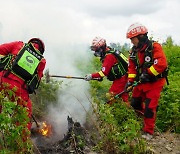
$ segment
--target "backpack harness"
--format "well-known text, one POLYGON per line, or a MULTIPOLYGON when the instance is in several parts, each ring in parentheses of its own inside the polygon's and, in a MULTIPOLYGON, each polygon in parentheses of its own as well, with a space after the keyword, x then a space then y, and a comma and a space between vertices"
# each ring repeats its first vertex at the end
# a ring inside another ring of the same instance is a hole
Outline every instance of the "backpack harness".
POLYGON ((37 73, 37 68, 39 64, 43 57, 39 50, 36 50, 31 43, 27 44, 26 42, 25 44, 18 53, 17 55, 8 54, 8 55, 0 59, 0 71, 6 70, 8 71, 4 74, 4 78, 8 76, 10 72, 14 74, 23 80, 27 86, 27 89, 30 94, 34 92, 34 90, 38 88, 40 80, 37 73))
MULTIPOLYGON (((153 46, 154 41, 149 41, 149 42, 145 50, 144 59, 144 63, 141 65, 140 65, 136 49, 133 46, 132 51, 130 54, 130 59, 134 62, 136 66, 136 70, 138 70, 137 76, 136 77, 136 81, 139 81, 139 77, 143 72, 147 71, 147 67, 148 68, 154 64, 153 53, 152 54, 153 46)), ((162 73, 157 75, 158 76, 152 76, 150 80, 151 82, 156 81, 160 78, 166 78, 167 85, 169 85, 168 78, 167 79, 168 73, 168 68, 166 68, 162 73)))
POLYGON ((112 54, 116 57, 118 61, 111 69, 108 75, 107 74, 107 79, 111 81, 115 81, 113 80, 118 79, 120 78, 127 73, 128 67, 128 60, 125 55, 121 52, 117 50, 113 49, 112 49, 106 53, 108 54, 112 54))

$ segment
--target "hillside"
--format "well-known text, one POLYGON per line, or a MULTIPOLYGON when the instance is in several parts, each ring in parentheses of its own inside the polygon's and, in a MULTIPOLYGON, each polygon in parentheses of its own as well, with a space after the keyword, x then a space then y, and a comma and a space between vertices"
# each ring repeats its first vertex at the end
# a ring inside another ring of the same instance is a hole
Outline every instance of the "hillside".
MULTIPOLYGON (((31 98, 34 105, 33 114, 37 122, 41 124, 39 128, 34 122, 32 130, 31 139, 33 143, 30 141, 23 143, 19 135, 22 131, 22 127, 16 128, 13 118, 16 118, 15 114, 19 115, 20 121, 27 116, 24 112, 13 112, 16 105, 3 97, 3 93, 1 93, 1 104, 6 106, 8 105, 13 111, 12 111, 7 108, 1 116, 1 132, 0 136, 4 136, 3 140, 0 140, 4 146, 0 148, 2 152, 11 152, 8 150, 21 152, 25 150, 32 151, 31 146, 33 146, 34 153, 50 153, 54 154, 58 153, 91 154, 121 154, 148 153, 157 154, 161 153, 166 154, 180 154, 180 82, 179 78, 180 74, 180 69, 179 65, 180 61, 180 46, 174 45, 171 38, 167 38, 167 41, 163 44, 163 48, 167 57, 169 68, 169 76, 168 74, 169 85, 166 85, 162 91, 157 114, 156 128, 154 136, 149 142, 141 138, 143 121, 141 116, 135 112, 132 108, 123 103, 120 99, 115 99, 112 105, 107 104, 108 99, 105 94, 106 94, 111 83, 105 79, 101 82, 95 81, 89 81, 88 94, 85 99, 88 99, 89 106, 88 111, 85 107, 86 102, 79 96, 75 95, 76 93, 80 94, 80 90, 70 91, 74 86, 72 81, 63 85, 63 81, 59 80, 52 80, 47 84, 44 77, 41 83, 40 87, 37 91, 37 95, 32 95, 31 98), (75 116, 81 113, 80 108, 83 109, 85 122, 82 122, 75 116), (45 128, 51 128, 49 135, 45 135, 48 131, 41 127, 43 122, 48 122, 45 128), (79 108, 69 109, 74 106, 79 108), (51 115, 58 115, 56 118, 51 115), (52 107, 56 110, 51 111, 52 107), (50 117, 49 111, 52 112, 50 117), (73 96, 73 100, 69 98, 73 96), (56 123, 60 121, 64 123, 56 123), (60 132, 61 137, 58 136, 60 132), (74 104, 75 99, 77 102, 74 104)), ((101 66, 98 58, 91 57, 90 61, 77 61, 77 66, 82 72, 82 74, 87 74, 94 71, 98 71, 101 66)), ((79 87, 84 86, 82 81, 79 87)), ((25 127, 27 123, 23 123, 25 127)), ((84 92, 81 88, 81 92, 84 93, 84 92)))

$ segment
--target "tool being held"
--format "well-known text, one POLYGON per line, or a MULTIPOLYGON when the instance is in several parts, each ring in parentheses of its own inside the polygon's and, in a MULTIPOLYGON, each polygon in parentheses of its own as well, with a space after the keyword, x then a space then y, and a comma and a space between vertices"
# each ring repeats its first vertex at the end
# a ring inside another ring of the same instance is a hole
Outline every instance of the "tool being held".
POLYGON ((32 117, 38 129, 40 127, 39 123, 37 121, 34 116, 33 114, 32 117))
POLYGON ((132 91, 133 87, 137 86, 140 82, 141 84, 141 81, 137 81, 139 82, 135 82, 131 85, 121 92, 110 98, 108 102, 106 103, 108 104, 112 103, 110 102, 118 98, 120 97, 118 96, 120 96, 124 93, 132 91))
MULTIPOLYGON (((81 77, 67 76, 55 75, 51 75, 49 74, 49 70, 46 70, 45 74, 46 82, 47 84, 50 80, 50 77, 60 78, 73 79, 80 79, 85 80, 85 77, 81 77)), ((100 79, 96 78, 91 80, 95 80, 100 81, 100 79)))

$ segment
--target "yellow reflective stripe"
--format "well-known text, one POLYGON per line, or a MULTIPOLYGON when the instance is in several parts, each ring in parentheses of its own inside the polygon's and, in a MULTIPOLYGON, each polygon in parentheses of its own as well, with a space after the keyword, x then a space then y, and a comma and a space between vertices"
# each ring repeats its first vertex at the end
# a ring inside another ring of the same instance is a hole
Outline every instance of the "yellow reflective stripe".
POLYGON ((99 72, 98 72, 102 78, 103 77, 105 76, 103 72, 101 71, 99 72))
POLYGON ((135 78, 136 76, 136 74, 128 74, 128 78, 135 78))
POLYGON ((150 70, 152 73, 153 74, 156 76, 159 74, 152 65, 150 68, 150 70))
POLYGON ((124 59, 122 60, 125 60, 127 63, 128 61, 127 57, 124 57, 126 56, 121 53, 120 54, 120 57, 124 59))

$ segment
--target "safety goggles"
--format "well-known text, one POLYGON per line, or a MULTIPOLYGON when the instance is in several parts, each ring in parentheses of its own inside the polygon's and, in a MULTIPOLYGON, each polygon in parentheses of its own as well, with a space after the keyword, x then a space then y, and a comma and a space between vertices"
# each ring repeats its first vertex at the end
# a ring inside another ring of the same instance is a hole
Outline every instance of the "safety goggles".
POLYGON ((96 51, 97 49, 98 48, 94 46, 90 46, 90 48, 92 51, 96 51))

